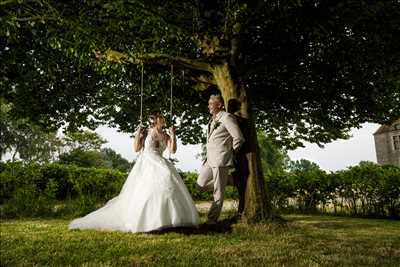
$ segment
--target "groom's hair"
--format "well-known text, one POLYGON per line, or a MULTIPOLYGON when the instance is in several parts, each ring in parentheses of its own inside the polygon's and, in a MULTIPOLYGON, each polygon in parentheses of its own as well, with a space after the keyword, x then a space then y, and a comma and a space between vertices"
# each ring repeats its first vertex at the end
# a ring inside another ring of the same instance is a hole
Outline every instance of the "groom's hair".
POLYGON ((212 94, 211 96, 210 94, 210 99, 216 100, 217 101, 221 103, 222 107, 224 106, 224 101, 221 95, 219 94, 212 94))

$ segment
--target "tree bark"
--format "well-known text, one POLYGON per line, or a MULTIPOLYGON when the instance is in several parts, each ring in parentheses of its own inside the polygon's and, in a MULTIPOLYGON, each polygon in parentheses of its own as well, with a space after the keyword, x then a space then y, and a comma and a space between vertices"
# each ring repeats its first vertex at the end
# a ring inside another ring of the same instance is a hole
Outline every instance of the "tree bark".
POLYGON ((221 65, 214 66, 212 73, 224 99, 228 111, 235 114, 242 129, 246 141, 243 146, 240 154, 238 158, 237 183, 240 195, 239 212, 243 212, 243 218, 248 222, 257 222, 268 219, 271 215, 271 209, 267 197, 265 189, 264 178, 262 174, 261 162, 258 150, 258 145, 255 124, 252 114, 250 97, 248 88, 243 84, 238 83, 232 76, 230 67, 227 62, 221 65))

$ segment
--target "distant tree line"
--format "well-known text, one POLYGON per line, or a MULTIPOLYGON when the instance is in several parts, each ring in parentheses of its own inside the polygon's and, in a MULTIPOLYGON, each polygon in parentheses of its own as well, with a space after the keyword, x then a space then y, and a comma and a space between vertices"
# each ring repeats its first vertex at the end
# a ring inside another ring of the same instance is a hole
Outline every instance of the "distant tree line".
POLYGON ((10 105, 1 104, 1 115, 2 119, 0 125, 2 141, 0 145, 0 156, 3 161, 5 160, 5 155, 9 155, 10 161, 14 162, 18 160, 27 163, 34 163, 45 164, 49 163, 72 164, 82 167, 92 167, 116 169, 127 173, 133 164, 110 148, 102 148, 106 141, 95 132, 87 130, 68 132, 58 134, 57 131, 48 131, 37 125, 24 119, 15 119, 9 113, 10 105))

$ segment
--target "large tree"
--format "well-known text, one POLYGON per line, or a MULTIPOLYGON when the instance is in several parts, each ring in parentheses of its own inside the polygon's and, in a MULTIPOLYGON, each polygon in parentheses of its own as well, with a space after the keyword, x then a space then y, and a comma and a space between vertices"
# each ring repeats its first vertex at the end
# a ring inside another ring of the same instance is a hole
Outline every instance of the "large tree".
POLYGON ((257 150, 256 127, 260 128, 289 148, 299 146, 304 140, 320 144, 346 137, 350 128, 359 126, 364 122, 387 122, 400 115, 399 64, 398 42, 400 10, 397 1, 385 0, 364 1, 344 0, 334 1, 308 0, 237 1, 233 0, 175 1, 130 0, 122 1, 15 1, 1 1, 1 59, 2 87, 6 89, 4 99, 13 105, 13 114, 56 127, 67 122, 71 128, 83 125, 94 127, 96 123, 105 122, 131 133, 140 118, 139 93, 141 63, 145 69, 145 115, 154 107, 168 112, 169 65, 174 65, 175 77, 174 118, 179 118, 180 128, 179 135, 184 141, 193 143, 201 141, 199 131, 208 118, 205 106, 207 93, 213 90, 221 91, 229 111, 236 113, 246 138, 241 173, 246 178, 244 216, 251 221, 266 218, 270 215, 257 150))

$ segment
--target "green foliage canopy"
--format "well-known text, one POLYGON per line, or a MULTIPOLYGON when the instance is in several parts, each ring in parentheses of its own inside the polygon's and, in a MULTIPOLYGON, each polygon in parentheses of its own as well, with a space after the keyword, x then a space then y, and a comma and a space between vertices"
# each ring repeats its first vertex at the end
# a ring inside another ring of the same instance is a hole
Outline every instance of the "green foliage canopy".
POLYGON ((260 130, 257 134, 257 138, 259 146, 260 157, 262 165, 262 169, 265 176, 269 176, 279 174, 284 172, 287 168, 290 162, 290 159, 288 155, 286 150, 284 150, 277 145, 274 141, 263 133, 260 130))
POLYGON ((168 111, 169 64, 176 64, 174 118, 179 118, 180 126, 179 136, 186 142, 195 143, 201 141, 198 133, 207 119, 203 90, 213 85, 212 77, 203 69, 204 65, 229 64, 235 80, 250 89, 253 111, 258 127, 290 147, 298 146, 304 140, 319 144, 346 137, 350 127, 359 127, 364 122, 387 122, 400 115, 399 64, 400 59, 397 47, 400 26, 398 2, 392 0, 364 1, 343 0, 339 1, 210 1, 99 1, 7 1, 2 4, 0 27, 2 89, 6 89, 4 99, 13 105, 12 111, 15 116, 24 117, 46 125, 57 127, 68 122, 71 128, 83 125, 92 127, 105 122, 131 133, 139 120, 140 62, 145 62, 145 115, 153 109, 168 111))

